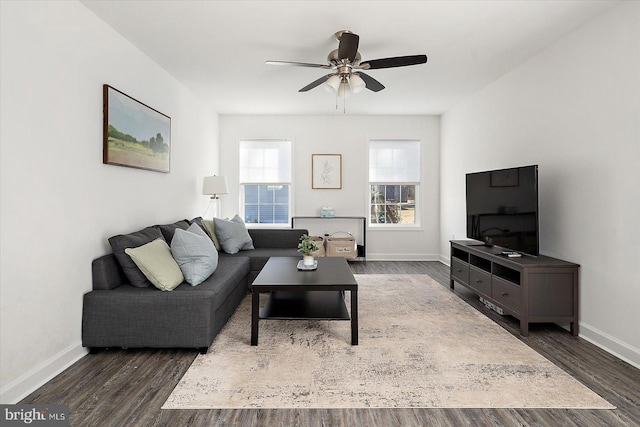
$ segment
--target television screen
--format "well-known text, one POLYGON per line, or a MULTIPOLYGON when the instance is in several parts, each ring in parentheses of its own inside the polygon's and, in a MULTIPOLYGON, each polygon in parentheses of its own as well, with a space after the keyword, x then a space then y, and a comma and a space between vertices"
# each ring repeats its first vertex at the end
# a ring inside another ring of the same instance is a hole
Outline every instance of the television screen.
POLYGON ((482 242, 486 245, 495 245, 510 250, 537 256, 539 252, 538 207, 538 165, 471 173, 466 175, 466 205, 467 237, 482 242))

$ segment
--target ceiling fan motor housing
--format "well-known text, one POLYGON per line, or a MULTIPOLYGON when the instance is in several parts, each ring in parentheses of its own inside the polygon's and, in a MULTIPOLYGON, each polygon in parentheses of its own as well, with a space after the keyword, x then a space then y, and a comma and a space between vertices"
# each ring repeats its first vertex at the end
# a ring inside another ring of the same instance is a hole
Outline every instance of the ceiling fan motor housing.
MULTIPOLYGON (((343 63, 348 63, 348 60, 340 59, 339 56, 338 49, 335 49, 331 51, 327 57, 327 62, 335 66, 340 64, 343 63)), ((355 66, 359 64, 361 60, 361 56, 359 52, 356 55, 355 59, 350 63, 350 65, 355 66)))

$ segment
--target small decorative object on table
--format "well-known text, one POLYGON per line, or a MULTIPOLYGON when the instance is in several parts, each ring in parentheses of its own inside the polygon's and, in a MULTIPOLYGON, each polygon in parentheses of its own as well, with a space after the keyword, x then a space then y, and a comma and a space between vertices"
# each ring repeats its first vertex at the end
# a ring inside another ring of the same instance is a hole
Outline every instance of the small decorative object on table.
MULTIPOLYGON (((298 252, 303 253, 303 261, 302 265, 307 269, 311 269, 317 264, 314 258, 313 253, 319 250, 319 248, 317 244, 309 235, 305 234, 300 238, 300 242, 298 245, 298 252)), ((297 267, 300 268, 300 262, 297 267)))
POLYGON ((318 266, 318 262, 312 256, 312 263, 311 265, 307 265, 305 264, 305 260, 300 260, 297 264, 297 269, 300 270, 316 270, 318 266))
POLYGON ((335 218, 335 211, 333 208, 329 207, 322 207, 320 213, 320 217, 323 218, 335 218))

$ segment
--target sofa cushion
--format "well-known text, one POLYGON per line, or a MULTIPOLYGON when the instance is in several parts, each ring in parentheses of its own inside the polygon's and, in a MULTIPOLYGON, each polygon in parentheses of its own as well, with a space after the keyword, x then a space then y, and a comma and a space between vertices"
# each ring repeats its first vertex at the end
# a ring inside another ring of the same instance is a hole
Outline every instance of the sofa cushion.
POLYGON ((208 237, 208 234, 205 227, 203 223, 203 218, 201 217, 197 217, 188 221, 190 225, 197 224, 207 235, 208 237))
POLYGON ((125 253, 131 257, 134 262, 152 284, 162 291, 171 291, 184 281, 184 277, 178 265, 172 256, 171 252, 168 245, 161 237, 151 242, 136 248, 129 248, 125 249, 125 253))
POLYGON ((297 248, 299 242, 302 235, 309 234, 308 229, 278 229, 256 228, 247 229, 253 241, 254 248, 258 249, 263 248, 278 248, 282 249, 297 248))
POLYGON ((150 242, 158 238, 163 238, 161 231, 157 228, 152 226, 133 233, 114 236, 108 239, 113 252, 130 284, 137 287, 148 287, 150 283, 145 276, 136 265, 129 255, 125 254, 125 249, 138 247, 150 242))
MULTIPOLYGON (((217 307, 225 301, 230 294, 234 292, 234 289, 242 283, 244 285, 245 291, 248 290, 247 284, 244 280, 250 272, 250 266, 249 259, 245 257, 230 257, 226 258, 220 258, 218 266, 213 274, 206 280, 196 287, 187 286, 194 290, 204 290, 213 292, 215 296, 214 301, 214 307, 217 307)), ((184 291, 189 291, 189 289, 184 289, 182 284, 179 290, 184 291)))
POLYGON ((233 254, 237 253, 241 250, 246 250, 253 249, 253 243, 244 223, 240 217, 237 215, 230 221, 217 218, 214 218, 215 233, 222 248, 226 253, 233 254))
POLYGON ((128 281, 117 259, 113 253, 110 253, 102 256, 92 261, 92 290, 111 290, 123 284, 127 284, 128 281))
MULTIPOLYGON (((203 219, 202 217, 196 217, 188 221, 190 225, 194 224, 195 223, 202 227, 203 227, 202 223, 203 219)), ((204 228, 203 229, 204 231, 204 228)))
POLYGON ((266 248, 262 249, 258 249, 243 251, 230 255, 231 254, 221 253, 220 258, 235 257, 248 257, 250 260, 250 267, 251 271, 260 271, 264 266, 270 257, 297 257, 302 259, 302 255, 293 248, 288 249, 276 248, 271 248, 269 249, 266 248))
POLYGON ((176 229, 181 229, 186 230, 190 225, 188 220, 184 219, 171 224, 157 225, 156 226, 161 232, 165 241, 170 245, 174 234, 176 229))
POLYGON ((171 245, 171 253, 178 264, 182 272, 187 283, 193 286, 197 286, 209 277, 215 270, 218 264, 218 253, 213 243, 207 234, 202 230, 198 224, 194 223, 186 230, 176 229, 171 245))

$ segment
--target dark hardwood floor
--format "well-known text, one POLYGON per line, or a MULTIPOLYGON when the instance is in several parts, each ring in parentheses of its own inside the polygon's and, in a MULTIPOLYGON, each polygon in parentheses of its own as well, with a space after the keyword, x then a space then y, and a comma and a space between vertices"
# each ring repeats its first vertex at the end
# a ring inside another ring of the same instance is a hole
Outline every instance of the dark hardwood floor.
MULTIPOLYGON (((197 350, 133 350, 114 349, 86 356, 23 400, 22 403, 57 403, 69 405, 71 425, 78 426, 437 426, 640 426, 640 371, 584 340, 573 336, 558 326, 549 324, 532 325, 529 337, 520 337, 518 321, 508 316, 502 316, 485 308, 473 295, 456 285, 455 293, 525 343, 617 407, 613 410, 519 409, 329 409, 299 410, 294 409, 208 410, 160 410, 163 404, 197 355, 197 350)), ((449 267, 437 262, 355 262, 351 264, 354 273, 381 274, 428 274, 444 286, 449 287, 449 267)))

